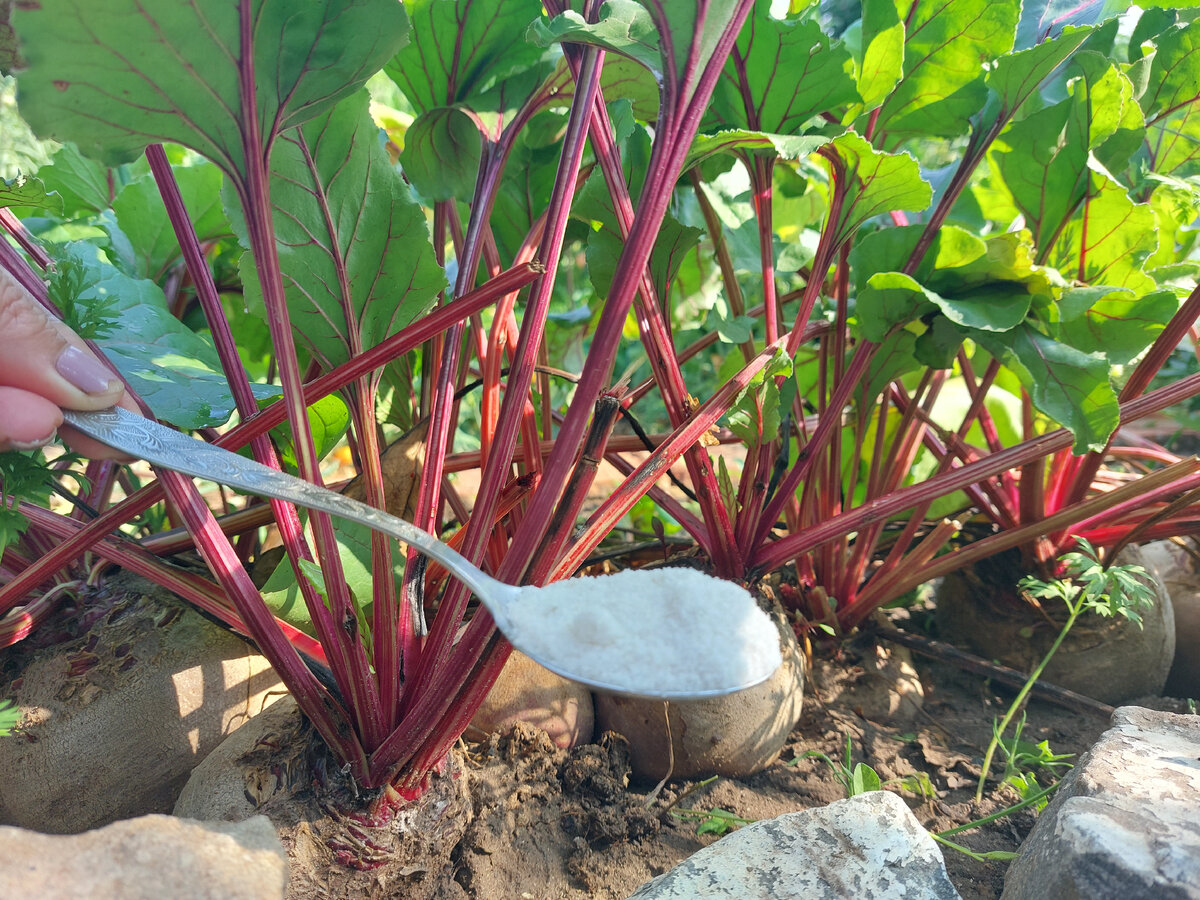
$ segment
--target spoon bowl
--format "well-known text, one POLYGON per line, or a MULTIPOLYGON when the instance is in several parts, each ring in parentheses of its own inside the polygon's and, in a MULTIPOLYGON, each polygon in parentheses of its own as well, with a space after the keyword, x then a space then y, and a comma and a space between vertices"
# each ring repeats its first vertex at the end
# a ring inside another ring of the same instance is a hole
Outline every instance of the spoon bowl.
POLYGON ((108 446, 167 469, 352 520, 407 543, 444 565, 478 597, 512 645, 551 671, 600 691, 652 699, 693 700, 722 696, 764 682, 781 665, 778 631, 747 591, 737 585, 690 569, 631 570, 618 575, 563 580, 544 587, 507 585, 487 575, 453 549, 414 525, 380 510, 171 429, 115 406, 99 412, 64 411, 65 423, 108 446))

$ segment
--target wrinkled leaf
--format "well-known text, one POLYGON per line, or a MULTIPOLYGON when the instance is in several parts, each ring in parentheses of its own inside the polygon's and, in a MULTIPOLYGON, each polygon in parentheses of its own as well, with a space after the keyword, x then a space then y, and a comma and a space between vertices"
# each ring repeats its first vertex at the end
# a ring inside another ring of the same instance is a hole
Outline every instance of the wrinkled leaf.
MULTIPOLYGON (((278 252, 291 319, 298 340, 329 368, 346 361, 358 346, 371 348, 427 310, 445 283, 445 275, 435 262, 424 213, 391 165, 369 114, 367 93, 361 92, 306 125, 283 134, 272 156, 271 187, 278 252)), ((261 304, 261 290, 248 252, 242 256, 242 273, 248 299, 261 304)), ((248 243, 244 221, 231 205, 231 221, 244 246, 248 243)))
POLYGON ((265 146, 273 135, 313 118, 356 91, 407 40, 408 24, 403 6, 395 0, 344 0, 296 4, 282 0, 248 0, 241 4, 182 4, 165 0, 110 0, 104 3, 82 3, 75 0, 43 0, 20 7, 12 18, 28 64, 21 77, 21 112, 38 135, 77 143, 85 154, 108 164, 131 161, 150 143, 171 141, 193 148, 231 174, 246 172, 246 134, 257 130, 265 146), (254 89, 257 117, 253 124, 243 121, 243 90, 254 89), (256 75, 253 86, 244 86, 238 63, 248 53, 256 75), (242 47, 240 14, 253 21, 253 47, 242 47))
POLYGON ((903 78, 880 108, 876 129, 893 134, 913 134, 954 137, 963 132, 965 122, 982 108, 988 94, 982 74, 987 63, 1012 49, 1020 8, 1020 0, 950 0, 940 3, 925 3, 914 0, 900 0, 897 5, 900 18, 905 24, 903 78))
POLYGON ((797 135, 813 116, 859 100, 853 74, 854 66, 849 51, 839 42, 831 42, 814 20, 782 20, 771 17, 768 3, 756 3, 754 11, 742 30, 714 90, 710 114, 723 123, 734 128, 797 135))
POLYGON ((413 24, 412 40, 384 67, 419 113, 477 98, 510 76, 527 68, 543 54, 525 41, 526 28, 541 14, 541 5, 533 0, 404 0, 413 24))
MULTIPOLYGON (((146 176, 130 183, 121 190, 113 204, 119 227, 130 242, 134 253, 134 274, 158 281, 181 256, 178 241, 153 178, 146 176)), ((193 227, 200 241, 205 242, 232 234, 220 201, 221 171, 210 163, 174 168, 174 176, 193 227)))
POLYGON ((53 192, 48 192, 44 183, 38 178, 19 175, 12 179, 0 178, 0 208, 9 207, 34 207, 61 215, 63 211, 63 201, 61 196, 53 192))
MULTIPOLYGON (((81 242, 65 249, 63 254, 78 261, 85 269, 87 286, 79 301, 101 303, 115 322, 117 328, 96 342, 135 390, 149 404, 156 417, 180 427, 190 429, 224 424, 234 412, 234 403, 215 348, 169 313, 162 290, 151 281, 131 278, 111 266, 96 247, 81 242)), ((252 385, 257 398, 277 397, 279 389, 270 385, 252 385)))
POLYGON ((817 135, 795 136, 737 129, 732 129, 709 134, 696 135, 683 167, 684 172, 715 154, 740 152, 747 153, 768 153, 782 158, 795 160, 809 155, 828 142, 829 138, 817 135))
POLYGON ((634 0, 607 0, 602 7, 599 21, 594 25, 590 24, 576 10, 568 10, 548 21, 538 19, 529 26, 528 36, 531 41, 541 46, 546 46, 563 41, 593 44, 633 59, 647 69, 661 82, 663 75, 663 64, 660 52, 660 35, 647 10, 634 0))
POLYGON ((1109 362, 1102 355, 1085 353, 1045 336, 1026 323, 1004 336, 975 331, 971 337, 1016 374, 1038 410, 1071 431, 1074 437, 1074 454, 1101 450, 1119 423, 1119 406, 1109 378, 1109 362))
POLYGON ((835 227, 835 244, 840 245, 850 238, 864 222, 875 216, 897 210, 924 210, 929 204, 933 195, 930 185, 922 179, 916 159, 906 153, 888 154, 876 150, 860 136, 851 132, 835 138, 821 153, 828 159, 832 159, 835 179, 845 186, 845 197, 835 227))

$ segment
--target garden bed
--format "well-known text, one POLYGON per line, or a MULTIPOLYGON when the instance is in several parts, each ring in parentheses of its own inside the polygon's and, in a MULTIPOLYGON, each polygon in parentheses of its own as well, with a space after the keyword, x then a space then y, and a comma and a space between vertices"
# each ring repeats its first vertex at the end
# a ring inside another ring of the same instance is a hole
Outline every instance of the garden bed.
MULTIPOLYGON (((466 745, 475 820, 454 853, 454 878, 476 897, 502 896, 516 885, 536 898, 621 898, 717 838, 696 835, 696 821, 679 821, 664 809, 724 810, 744 819, 761 819, 829 803, 845 795, 824 761, 803 755, 815 750, 841 761, 849 735, 854 761, 870 764, 884 780, 925 773, 939 794, 934 801, 904 792, 918 819, 931 830, 944 830, 993 813, 1017 800, 1014 792, 989 790, 979 805, 972 799, 993 716, 1001 715, 1011 699, 980 678, 935 661, 916 661, 927 696, 911 725, 865 719, 846 705, 823 702, 862 674, 861 654, 874 648, 863 640, 836 651, 836 658, 816 659, 803 717, 780 758, 762 773, 742 779, 721 778, 698 790, 693 782, 670 783, 646 809, 649 786, 618 791, 610 787, 622 778, 620 742, 605 741, 569 752, 556 749, 537 733, 521 731, 466 745)), ((1109 724, 1103 717, 1033 701, 1024 740, 1047 741, 1056 753, 1083 753, 1109 724)), ((1006 862, 979 862, 947 849, 946 866, 963 899, 999 897, 1006 862)), ((954 839, 977 851, 1017 850, 1036 817, 1025 810, 954 839)))

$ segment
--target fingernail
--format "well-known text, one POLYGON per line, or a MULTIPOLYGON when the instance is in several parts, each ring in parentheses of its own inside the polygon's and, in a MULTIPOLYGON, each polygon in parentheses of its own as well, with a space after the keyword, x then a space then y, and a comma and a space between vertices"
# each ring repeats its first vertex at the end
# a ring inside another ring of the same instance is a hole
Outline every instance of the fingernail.
POLYGON ((10 441, 9 445, 11 449, 21 451, 28 451, 41 448, 52 442, 57 436, 57 430, 53 430, 46 438, 39 440, 26 442, 24 441, 10 441))
POLYGON ((89 354, 75 346, 68 346, 59 356, 56 363, 56 369, 66 380, 79 389, 90 394, 99 394, 115 389, 115 377, 109 369, 89 354))

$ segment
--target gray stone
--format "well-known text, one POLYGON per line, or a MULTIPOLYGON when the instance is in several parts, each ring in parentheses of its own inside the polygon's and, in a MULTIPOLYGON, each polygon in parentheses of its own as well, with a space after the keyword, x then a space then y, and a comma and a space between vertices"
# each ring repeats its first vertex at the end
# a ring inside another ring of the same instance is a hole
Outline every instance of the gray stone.
POLYGON ((708 846, 663 875, 641 886, 629 900, 683 900, 693 898, 728 898, 732 900, 797 900, 897 898, 908 900, 949 900, 960 897, 947 876, 940 849, 897 794, 879 790, 823 806, 751 824, 708 846))
POLYGON ((161 815, 152 815, 121 821, 80 835, 48 835, 0 825, 0 897, 27 897, 42 900, 162 900, 273 900, 284 897, 288 874, 286 854, 269 820, 261 815, 238 823, 205 823, 161 815))
POLYGON ((1003 898, 1013 900, 1063 900, 1118 897, 1124 900, 1169 900, 1200 897, 1200 718, 1124 706, 1114 713, 1113 724, 1063 781, 1052 803, 1044 810, 1007 874, 1003 898))

